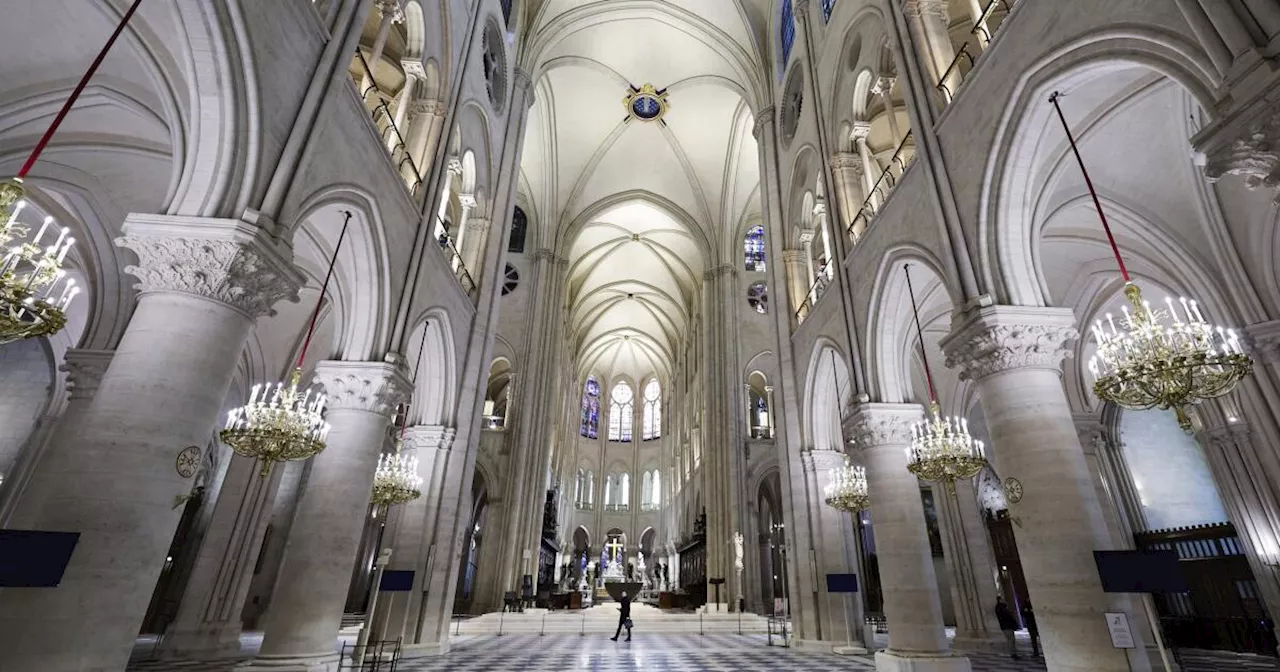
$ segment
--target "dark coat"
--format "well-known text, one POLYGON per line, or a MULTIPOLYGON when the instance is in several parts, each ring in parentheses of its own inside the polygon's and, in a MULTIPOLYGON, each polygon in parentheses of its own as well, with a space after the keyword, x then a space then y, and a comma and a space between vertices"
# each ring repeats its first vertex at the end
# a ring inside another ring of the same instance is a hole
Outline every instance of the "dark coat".
POLYGON ((623 596, 620 601, 620 618, 623 619, 629 618, 630 614, 631 600, 630 596, 623 596))
POLYGON ((1018 624, 1012 612, 1006 603, 1002 602, 997 602, 995 609, 995 613, 1000 627, 1002 631, 1012 631, 1018 629, 1018 624))

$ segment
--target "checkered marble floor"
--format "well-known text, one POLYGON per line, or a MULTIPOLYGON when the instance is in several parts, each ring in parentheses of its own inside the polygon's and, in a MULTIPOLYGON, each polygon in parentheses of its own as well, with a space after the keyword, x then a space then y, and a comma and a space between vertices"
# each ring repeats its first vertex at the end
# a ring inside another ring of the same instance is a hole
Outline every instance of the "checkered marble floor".
MULTIPOLYGON (((606 636, 548 635, 491 635, 456 639, 450 655, 406 661, 397 666, 397 672, 477 672, 495 670, 541 672, 587 670, 606 672, 649 670, 671 672, 733 671, 738 672, 830 672, 843 671, 866 672, 875 669, 872 656, 847 656, 767 646, 766 637, 750 635, 636 634, 632 642, 612 642, 606 636)), ((1276 671, 1276 659, 1251 656, 1242 657, 1204 652, 1187 652, 1183 654, 1184 672, 1217 672, 1225 670, 1276 671)), ((127 672, 229 672, 244 658, 207 662, 144 661, 145 651, 140 651, 127 672)), ((996 654, 969 654, 974 672, 1038 672, 1046 669, 1041 659, 1023 658, 1017 661, 996 654)))

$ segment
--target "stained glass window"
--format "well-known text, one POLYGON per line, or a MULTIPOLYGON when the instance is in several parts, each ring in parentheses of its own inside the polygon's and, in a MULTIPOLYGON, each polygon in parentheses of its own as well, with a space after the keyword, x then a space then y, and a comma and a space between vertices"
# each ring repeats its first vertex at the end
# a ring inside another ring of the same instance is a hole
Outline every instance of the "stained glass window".
POLYGON ((795 35, 795 26, 793 12, 792 0, 782 0, 780 31, 781 59, 779 65, 779 79, 785 70, 794 43, 795 35))
POLYGON ((513 214, 511 232, 509 240, 508 253, 524 253, 527 229, 527 215, 519 206, 515 206, 513 214))
POLYGON ((502 0, 500 2, 504 20, 509 24, 513 6, 513 0, 502 0))
POLYGON ((766 272, 766 260, 764 230, 762 225, 757 225, 748 230, 744 240, 744 248, 745 268, 747 271, 766 272))
POLYGON ((747 297, 749 305, 758 313, 765 314, 768 312, 768 302, 767 285, 763 282, 756 282, 748 287, 747 297))
POLYGON ((655 379, 650 380, 644 390, 644 399, 642 437, 645 440, 660 438, 661 434, 661 390, 659 382, 655 379))
POLYGON ((599 410, 600 404, 599 400, 600 388, 599 382, 593 377, 589 377, 586 382, 582 401, 580 434, 585 437, 592 438, 598 438, 599 410))
POLYGON ((611 393, 611 401, 608 440, 613 441, 631 441, 633 430, 634 398, 633 392, 629 384, 625 382, 619 382, 614 387, 611 393))
POLYGON ((824 21, 824 23, 829 21, 837 0, 822 0, 821 5, 824 21))

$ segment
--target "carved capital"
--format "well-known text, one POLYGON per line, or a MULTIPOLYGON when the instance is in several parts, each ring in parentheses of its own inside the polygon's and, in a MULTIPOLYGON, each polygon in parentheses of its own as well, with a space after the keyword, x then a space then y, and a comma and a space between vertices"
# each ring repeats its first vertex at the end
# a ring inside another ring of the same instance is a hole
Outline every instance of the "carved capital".
POLYGON ((797 20, 807 20, 810 6, 809 4, 809 0, 792 0, 793 8, 793 12, 797 20))
POLYGON ((804 229, 800 231, 799 240, 802 245, 810 246, 815 237, 815 233, 813 229, 804 229))
POLYGON ((458 197, 460 205, 464 210, 474 209, 477 204, 477 200, 474 194, 463 192, 458 194, 458 197))
POLYGON ((856 141, 858 140, 865 141, 869 135, 871 128, 870 122, 864 121, 855 121, 852 126, 851 137, 856 141))
POLYGON ((753 136, 759 141, 761 133, 773 124, 775 117, 776 111, 774 106, 768 106, 761 109, 756 115, 753 130, 753 136))
POLYGON ((89 400, 93 398, 114 355, 112 350, 72 349, 66 350, 64 363, 58 369, 66 373, 70 400, 89 400))
POLYGON ((425 67, 423 63, 420 59, 402 59, 401 64, 403 70, 407 78, 411 79, 424 80, 426 77, 425 67))
POLYGON ((463 166, 460 158, 455 155, 448 157, 446 163, 446 169, 449 174, 456 175, 461 175, 463 171, 463 166))
POLYGON ((410 396, 411 386, 399 366, 383 362, 354 362, 331 360, 318 363, 315 370, 315 380, 323 387, 328 398, 329 410, 355 410, 369 412, 390 417, 398 405, 410 396))
POLYGON ((374 0, 375 6, 384 20, 388 20, 393 23, 402 23, 405 19, 405 14, 401 4, 402 0, 374 0))
POLYGON ((851 170, 855 175, 860 177, 863 172, 863 164, 859 155, 851 152, 841 152, 833 155, 829 162, 830 166, 834 171, 851 170))
POLYGON ((412 449, 420 453, 426 453, 432 451, 450 451, 456 436, 456 429, 437 425, 419 425, 409 427, 405 430, 404 439, 404 450, 412 449))
POLYGON ((876 79, 871 88, 871 92, 876 95, 888 96, 897 80, 893 77, 881 76, 876 79))
POLYGON ((1075 323, 1075 317, 1070 309, 1003 306, 987 306, 973 313, 949 334, 941 343, 948 367, 959 369, 962 380, 979 380, 998 373, 1021 368, 1051 369, 1060 373, 1063 359, 1070 354, 1066 344, 1079 336, 1075 323))
POLYGON ((261 228, 241 221, 131 213, 123 225, 123 235, 115 240, 116 245, 134 250, 139 259, 139 264, 126 266, 125 271, 139 279, 134 287, 144 294, 154 292, 172 292, 190 294, 217 301, 243 312, 252 319, 273 314, 272 306, 281 300, 298 301, 298 290, 303 282, 303 276, 290 261, 292 254, 287 246, 270 238, 261 228))
POLYGON ((736 268, 732 265, 728 264, 724 264, 712 268, 705 271, 703 276, 705 281, 710 281, 722 276, 729 275, 736 275, 736 268))
POLYGON ((1244 330, 1245 341, 1251 353, 1264 362, 1275 365, 1280 365, 1280 319, 1267 322, 1259 323, 1247 326, 1244 330))
POLYGON ((859 449, 864 450, 886 447, 902 447, 910 444, 912 437, 912 426, 924 419, 924 410, 920 405, 912 404, 861 403, 857 405, 846 423, 849 442, 859 449))
POLYGON ((921 18, 949 23, 950 17, 946 0, 905 0, 903 7, 903 13, 908 19, 921 18))
POLYGON ((842 467, 845 461, 845 452, 833 450, 807 450, 801 452, 802 463, 806 472, 820 474, 842 467))
POLYGON ((1280 204, 1280 106, 1280 95, 1271 94, 1253 102, 1198 134, 1193 140, 1198 161, 1202 163, 1205 176, 1212 182, 1229 175, 1241 175, 1250 189, 1263 188, 1275 191, 1273 200, 1280 204))
MULTIPOLYGON (((514 85, 517 90, 522 90, 526 92, 531 92, 533 88, 533 80, 529 72, 520 66, 514 67, 513 79, 514 85)), ((529 97, 532 101, 533 96, 530 93, 529 97)))
POLYGON ((442 101, 423 99, 412 101, 408 111, 408 116, 411 120, 423 115, 436 116, 443 116, 447 111, 447 106, 442 101))

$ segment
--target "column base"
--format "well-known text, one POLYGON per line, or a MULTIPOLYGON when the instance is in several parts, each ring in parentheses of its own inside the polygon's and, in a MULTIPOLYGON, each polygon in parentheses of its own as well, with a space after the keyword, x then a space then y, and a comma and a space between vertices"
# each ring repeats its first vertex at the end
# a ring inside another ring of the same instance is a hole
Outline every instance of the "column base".
POLYGON ((234 668, 236 672, 338 672, 340 660, 340 655, 335 652, 297 655, 261 655, 254 659, 241 664, 234 668))
POLYGON ((866 655, 869 651, 862 642, 841 642, 826 640, 802 639, 795 638, 791 642, 791 647, 798 650, 819 651, 834 653, 840 655, 866 655))
POLYGON ((163 660, 208 660, 240 656, 241 651, 240 636, 241 631, 238 625, 233 629, 218 627, 176 631, 164 637, 160 645, 159 658, 163 660))
POLYGON ((951 644, 954 651, 961 652, 1007 653, 1008 645, 1006 640, 1002 634, 987 635, 972 633, 958 634, 952 639, 951 644))
POLYGON ((951 654, 930 654, 897 652, 889 650, 875 653, 876 672, 971 672, 971 667, 968 658, 951 654))

